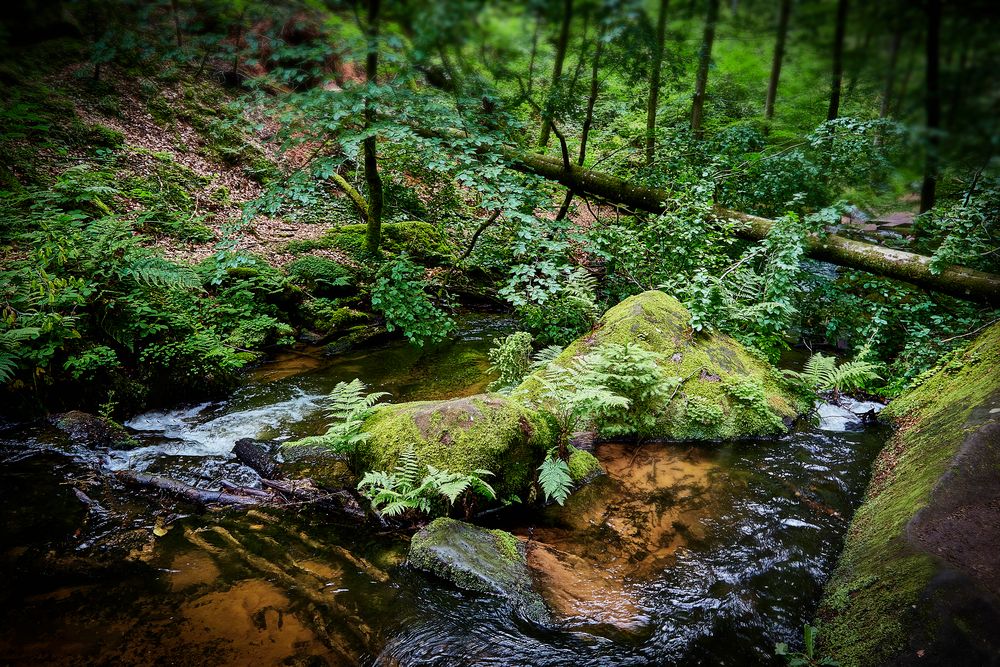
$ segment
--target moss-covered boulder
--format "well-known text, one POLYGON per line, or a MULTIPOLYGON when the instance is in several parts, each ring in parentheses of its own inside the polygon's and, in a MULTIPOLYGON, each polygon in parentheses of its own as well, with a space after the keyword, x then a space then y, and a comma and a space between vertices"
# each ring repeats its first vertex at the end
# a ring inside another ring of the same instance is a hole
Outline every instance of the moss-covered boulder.
POLYGON ((958 356, 909 393, 891 403, 881 414, 896 421, 899 428, 877 459, 866 498, 852 520, 840 560, 828 584, 820 608, 820 651, 835 658, 844 667, 875 665, 997 665, 1000 648, 1000 411, 1000 325, 994 325, 958 356))
MULTIPOLYGON (((797 412, 794 398, 784 389, 771 366, 748 352, 739 342, 722 333, 696 333, 689 326, 690 314, 679 301, 659 291, 648 291, 629 298, 607 311, 591 332, 571 343, 553 363, 565 365, 605 344, 631 345, 661 354, 664 375, 682 380, 678 390, 651 408, 657 413, 655 428, 644 435, 651 438, 714 440, 777 435, 784 432, 797 412)), ((532 404, 538 402, 541 386, 536 373, 525 380, 513 393, 514 397, 532 404)))
POLYGON ((489 480, 501 498, 520 493, 528 486, 547 449, 555 444, 556 431, 546 416, 504 396, 481 394, 469 397, 437 401, 422 401, 380 406, 365 422, 363 429, 369 437, 360 449, 365 468, 379 470, 390 470, 396 465, 400 453, 412 445, 420 462, 454 472, 469 473, 477 469, 487 469, 496 475, 489 480))
POLYGON ((88 413, 76 410, 54 415, 49 419, 51 423, 66 434, 76 444, 90 448, 97 447, 115 449, 129 449, 138 446, 138 441, 130 435, 125 428, 113 420, 88 413))
POLYGON ((448 581, 464 590, 497 596, 509 603, 515 612, 537 623, 547 624, 550 620, 546 606, 534 587, 527 565, 525 545, 511 534, 500 530, 489 530, 449 518, 438 518, 414 535, 411 542, 408 559, 411 565, 448 581))

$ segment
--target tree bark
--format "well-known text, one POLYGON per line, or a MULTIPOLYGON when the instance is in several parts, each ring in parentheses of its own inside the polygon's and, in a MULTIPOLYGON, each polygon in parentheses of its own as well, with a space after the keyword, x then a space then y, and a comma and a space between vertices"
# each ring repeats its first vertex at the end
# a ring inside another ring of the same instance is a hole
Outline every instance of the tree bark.
POLYGON ((939 72, 940 60, 939 35, 941 15, 941 7, 940 0, 928 0, 926 8, 927 25, 925 101, 926 111, 926 128, 927 134, 924 173, 921 190, 920 213, 926 212, 934 206, 936 197, 936 187, 939 165, 939 156, 941 109, 940 81, 939 72))
MULTIPOLYGON (((585 164, 589 133, 593 123, 593 113, 599 91, 599 68, 604 44, 603 40, 604 32, 599 32, 593 63, 592 61, 590 87, 585 117, 581 133, 581 139, 578 156, 577 163, 581 167, 585 164)), ((573 189, 568 189, 555 220, 563 220, 567 214, 574 195, 573 189)))
POLYGON ((172 14, 175 31, 176 46, 179 48, 183 48, 183 40, 179 12, 179 4, 178 0, 171 0, 171 4, 172 14))
POLYGON ((774 52, 765 106, 765 120, 769 121, 773 118, 775 102, 780 78, 791 8, 791 0, 782 0, 780 8, 774 52))
MULTIPOLYGON (((930 271, 931 257, 903 251, 833 235, 814 236, 807 239, 806 254, 811 258, 869 272, 880 276, 900 280, 924 288, 971 301, 990 304, 1000 304, 1000 276, 960 266, 952 266, 937 274, 930 271)), ((636 185, 619 178, 572 165, 567 170, 561 160, 541 155, 522 153, 513 149, 503 149, 513 168, 558 182, 578 193, 589 193, 613 203, 623 204, 635 209, 659 214, 665 210, 663 204, 671 196, 667 190, 636 185)), ((713 212, 716 218, 741 223, 735 235, 748 240, 762 240, 774 224, 771 220, 716 206, 713 212)))
POLYGON ((545 148, 549 141, 552 125, 552 117, 553 111, 552 106, 553 94, 557 91, 562 74, 562 70, 568 46, 570 29, 573 12, 573 0, 564 0, 563 16, 556 48, 556 54, 549 94, 549 101, 545 106, 542 119, 542 125, 538 143, 540 148, 545 148))
POLYGON ((831 87, 831 93, 827 117, 828 121, 838 119, 843 75, 843 54, 846 29, 846 23, 848 12, 848 0, 838 0, 835 34, 833 48, 833 61, 831 87))
POLYGON ((657 22, 656 40, 650 74, 647 107, 646 138, 645 152, 647 166, 653 165, 655 150, 655 132, 662 63, 665 44, 666 26, 666 20, 669 0, 660 0, 659 11, 657 22))
POLYGON ((708 10, 699 59, 699 66, 697 74, 695 91, 692 106, 691 129, 696 138, 703 138, 703 118, 704 106, 711 55, 719 9, 719 0, 708 0, 708 10))
MULTIPOLYGON (((382 182, 378 171, 376 139, 374 135, 366 137, 363 143, 365 179, 368 191, 368 209, 366 239, 366 250, 370 253, 378 252, 381 240, 381 220, 383 204, 382 182)), ((378 60, 378 18, 380 7, 380 0, 368 0, 367 25, 368 48, 366 62, 366 81, 369 87, 375 86, 377 82, 378 60)), ((375 124, 376 111, 370 90, 365 96, 364 115, 364 124, 366 131, 375 124)))
POLYGON ((903 22, 897 20, 890 47, 889 56, 884 87, 880 107, 880 118, 884 118, 888 117, 890 113, 892 97, 894 89, 898 57, 903 37, 903 22))

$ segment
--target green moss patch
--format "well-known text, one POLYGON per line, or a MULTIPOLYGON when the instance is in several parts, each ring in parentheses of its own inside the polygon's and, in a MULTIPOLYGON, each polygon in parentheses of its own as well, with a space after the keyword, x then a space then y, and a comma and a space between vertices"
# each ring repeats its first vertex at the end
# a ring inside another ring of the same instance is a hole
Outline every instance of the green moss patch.
MULTIPOLYGON (((661 364, 666 376, 681 378, 683 383, 670 399, 652 407, 658 412, 656 425, 649 437, 669 439, 723 440, 736 438, 777 435, 787 430, 785 423, 797 415, 794 398, 784 389, 772 367, 749 353, 738 341, 722 333, 697 334, 689 328, 690 314, 678 300, 658 291, 648 291, 625 300, 605 313, 592 332, 571 343, 556 360, 557 364, 566 365, 603 344, 614 343, 640 347, 663 355, 661 364)), ((512 395, 537 403, 540 387, 537 374, 528 378, 512 395)))
MULTIPOLYGON (((383 222, 382 229, 381 251, 386 254, 393 255, 405 252, 416 261, 428 265, 437 265, 449 262, 454 256, 454 251, 437 228, 427 223, 419 221, 383 222)), ((304 253, 312 250, 333 248, 344 252, 351 256, 360 258, 365 256, 366 224, 353 224, 334 227, 322 239, 289 242, 286 247, 287 252, 304 253)))
MULTIPOLYGON (((941 603, 929 598, 935 575, 942 570, 937 551, 919 543, 913 535, 919 512, 932 504, 938 490, 976 495, 976 488, 961 489, 962 480, 956 470, 956 457, 969 437, 991 420, 983 406, 993 405, 1000 393, 1000 325, 993 326, 958 357, 925 380, 922 385, 894 401, 881 415, 895 420, 900 428, 878 457, 865 500, 852 521, 840 561, 827 586, 820 610, 822 650, 846 666, 895 664, 904 652, 912 649, 915 636, 929 640, 942 632, 932 609, 941 603)), ((968 647, 978 643, 978 638, 969 636, 968 647)), ((958 533, 946 539, 962 540, 958 533)), ((962 625, 952 618, 948 624, 962 625)))
POLYGON ((546 416, 505 397, 481 394, 472 397, 438 401, 423 401, 381 406, 366 422, 363 429, 370 437, 362 447, 362 460, 368 469, 388 470, 394 467, 401 452, 412 444, 421 464, 428 464, 455 472, 470 473, 477 469, 489 470, 496 476, 490 480, 501 498, 520 493, 530 484, 535 470, 549 448, 555 445, 556 433, 546 416))

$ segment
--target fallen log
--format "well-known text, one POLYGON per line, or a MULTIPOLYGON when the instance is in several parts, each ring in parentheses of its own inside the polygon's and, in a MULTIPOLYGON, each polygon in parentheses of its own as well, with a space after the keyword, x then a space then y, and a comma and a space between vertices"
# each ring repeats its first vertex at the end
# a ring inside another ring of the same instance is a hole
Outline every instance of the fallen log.
MULTIPOLYGON (((822 237, 814 235, 806 240, 806 254, 812 258, 898 280, 963 299, 994 305, 1000 304, 1000 276, 961 266, 951 266, 936 274, 930 270, 931 257, 830 234, 822 237)), ((670 198, 666 190, 636 185, 617 177, 570 164, 554 158, 505 148, 503 154, 515 169, 555 181, 574 191, 593 195, 613 203, 623 204, 635 209, 657 214, 666 210, 663 203, 670 198)), ((741 238, 756 241, 766 237, 775 221, 717 206, 713 210, 717 219, 739 222, 736 233, 741 238)))
POLYGON ((134 486, 155 489, 202 506, 219 504, 226 505, 239 505, 244 506, 259 505, 269 501, 255 495, 240 495, 223 491, 215 491, 197 488, 176 480, 154 475, 149 475, 127 471, 117 471, 116 476, 125 483, 134 486))

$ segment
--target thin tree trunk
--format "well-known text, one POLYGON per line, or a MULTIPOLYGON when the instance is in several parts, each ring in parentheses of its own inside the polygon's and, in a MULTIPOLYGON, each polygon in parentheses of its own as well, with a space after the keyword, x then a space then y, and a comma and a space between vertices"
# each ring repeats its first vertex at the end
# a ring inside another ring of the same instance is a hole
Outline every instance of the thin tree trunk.
POLYGON ((719 9, 719 0, 708 0, 708 11, 700 53, 695 92, 692 106, 691 129, 696 138, 701 138, 703 134, 703 118, 704 106, 711 55, 719 9))
POLYGON ((939 73, 940 61, 940 42, 939 37, 941 14, 940 0, 928 0, 926 7, 927 17, 925 101, 927 136, 924 174, 921 192, 920 213, 924 212, 934 207, 936 196, 936 183, 938 178, 941 110, 940 79, 939 73))
POLYGON ((564 0, 564 9, 560 32, 556 47, 556 54, 549 94, 549 101, 545 106, 542 119, 542 125, 538 143, 542 149, 547 146, 551 132, 553 111, 552 107, 553 95, 558 89, 569 40, 570 26, 573 13, 573 0, 564 0))
POLYGON ((891 42, 885 82, 880 107, 880 118, 885 118, 889 116, 894 88, 898 57, 903 37, 903 22, 897 20, 896 25, 891 42))
POLYGON ((839 115, 843 70, 843 55, 849 0, 839 0, 838 3, 833 51, 833 61, 831 87, 831 93, 827 117, 828 121, 837 119, 839 115))
POLYGON ((576 88, 585 60, 585 56, 588 50, 588 36, 589 29, 590 13, 586 11, 585 15, 580 42, 579 55, 568 89, 571 96, 576 88))
MULTIPOLYGON (((590 87, 585 117, 582 129, 577 164, 582 167, 585 163, 589 133, 593 122, 593 114, 599 91, 599 68, 604 44, 602 31, 598 36, 597 44, 592 65, 590 87)), ((568 213, 569 207, 575 194, 573 189, 568 189, 556 218, 557 221, 565 218, 568 213)))
POLYGON ((771 70, 765 106, 765 120, 769 121, 773 118, 775 102, 780 78, 791 8, 791 0, 782 0, 780 8, 776 38, 771 70))
POLYGON ((527 79, 527 94, 530 99, 533 93, 534 69, 537 51, 538 37, 542 20, 541 12, 536 13, 536 19, 532 37, 532 41, 527 79))
POLYGON ((650 73, 647 106, 646 137, 645 153, 647 166, 653 165, 655 150, 655 134, 661 73, 666 31, 666 20, 669 0, 660 0, 659 11, 657 23, 656 41, 650 73))
MULTIPOLYGON (((376 137, 368 135, 363 143, 365 177, 368 193, 368 214, 366 240, 366 250, 371 253, 376 253, 380 247, 381 235, 381 220, 383 204, 382 182, 378 171, 376 137)), ((366 63, 366 81, 369 87, 375 86, 377 82, 378 60, 378 18, 380 7, 380 0, 368 0, 367 24, 368 44, 366 63)), ((364 124, 366 129, 370 129, 376 120, 376 110, 369 91, 366 95, 364 109, 364 124)))
POLYGON ((179 10, 179 0, 171 0, 171 5, 173 20, 175 31, 176 44, 178 48, 183 48, 183 43, 182 32, 180 23, 179 10))

